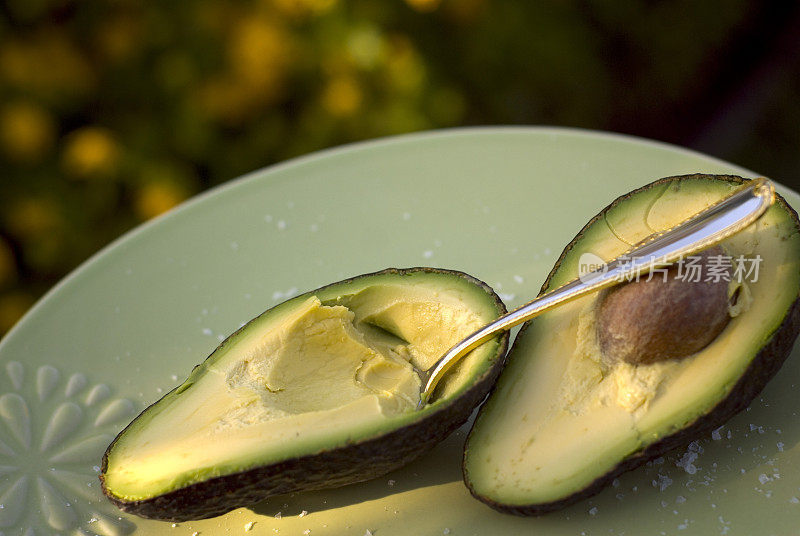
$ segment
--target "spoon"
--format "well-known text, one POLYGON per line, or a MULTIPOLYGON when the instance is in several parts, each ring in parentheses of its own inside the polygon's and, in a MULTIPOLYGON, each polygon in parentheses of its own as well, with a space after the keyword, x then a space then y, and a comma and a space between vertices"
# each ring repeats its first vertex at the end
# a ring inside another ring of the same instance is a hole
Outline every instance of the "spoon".
POLYGON ((601 268, 583 275, 554 290, 547 292, 479 329, 452 347, 429 369, 420 373, 423 384, 417 409, 423 408, 428 402, 436 386, 446 372, 466 354, 491 338, 499 332, 508 330, 553 308, 596 291, 647 273, 657 267, 675 262, 684 257, 708 248, 740 232, 758 219, 774 201, 774 186, 766 178, 756 178, 737 188, 724 198, 674 227, 652 235, 632 247, 629 251, 605 264, 601 268))

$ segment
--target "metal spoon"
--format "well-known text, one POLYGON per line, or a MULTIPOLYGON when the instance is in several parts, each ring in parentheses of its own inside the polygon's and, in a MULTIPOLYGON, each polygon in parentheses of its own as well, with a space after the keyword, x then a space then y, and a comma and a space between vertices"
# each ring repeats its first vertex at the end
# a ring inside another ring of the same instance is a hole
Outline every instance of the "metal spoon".
POLYGON ((712 246, 736 234, 757 220, 774 201, 774 188, 771 182, 764 178, 757 178, 742 185, 726 197, 674 227, 650 236, 622 255, 610 261, 600 269, 581 276, 554 290, 548 292, 479 329, 455 345, 427 370, 420 372, 423 383, 418 410, 426 405, 436 386, 446 372, 466 354, 491 338, 499 332, 507 330, 559 305, 648 272, 657 267, 674 262, 712 246))

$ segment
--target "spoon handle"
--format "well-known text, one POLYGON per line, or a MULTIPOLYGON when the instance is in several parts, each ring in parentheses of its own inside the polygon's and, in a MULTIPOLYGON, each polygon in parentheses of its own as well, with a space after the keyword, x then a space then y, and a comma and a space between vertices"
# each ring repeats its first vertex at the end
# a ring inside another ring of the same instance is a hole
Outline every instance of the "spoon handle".
POLYGON ((444 374, 462 357, 500 332, 511 328, 559 305, 648 272, 656 267, 675 262, 684 257, 708 248, 736 234, 758 219, 773 202, 775 193, 772 183, 764 178, 757 178, 742 185, 726 197, 674 227, 652 235, 634 246, 629 251, 605 264, 599 269, 581 276, 552 291, 547 292, 479 329, 455 345, 429 369, 418 407, 426 405, 434 389, 444 374))

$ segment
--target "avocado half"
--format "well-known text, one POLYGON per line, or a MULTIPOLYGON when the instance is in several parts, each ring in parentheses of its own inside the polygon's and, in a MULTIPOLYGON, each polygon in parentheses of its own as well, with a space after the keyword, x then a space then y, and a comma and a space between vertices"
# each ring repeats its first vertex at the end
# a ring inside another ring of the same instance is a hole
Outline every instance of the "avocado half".
MULTIPOLYGON (((751 270, 757 263, 756 276, 730 278, 745 281, 737 290, 730 287, 731 319, 711 343, 690 356, 648 364, 607 363, 598 344, 597 320, 604 293, 597 293, 548 312, 525 325, 512 346, 505 369, 490 397, 482 407, 466 443, 463 465, 464 481, 474 496, 499 511, 522 515, 536 515, 556 510, 599 492, 618 475, 712 430, 748 405, 783 364, 800 329, 800 227, 796 212, 779 196, 764 216, 749 228, 720 245, 736 265, 751 270)), ((580 264, 588 259, 612 259, 652 233, 667 229, 725 196, 746 180, 738 176, 690 175, 664 178, 620 197, 591 220, 566 247, 543 285, 542 292, 554 289, 579 276, 580 264)))
POLYGON ((420 378, 413 368, 425 370, 457 341, 506 312, 504 304, 488 285, 464 273, 430 268, 390 269, 338 282, 290 299, 259 315, 225 340, 205 361, 195 367, 185 382, 143 411, 109 446, 103 458, 100 478, 105 495, 122 510, 149 518, 177 521, 212 517, 276 494, 340 486, 380 476, 417 458, 462 424, 491 388, 502 367, 509 335, 498 336, 471 352, 439 383, 430 404, 418 411, 420 378))

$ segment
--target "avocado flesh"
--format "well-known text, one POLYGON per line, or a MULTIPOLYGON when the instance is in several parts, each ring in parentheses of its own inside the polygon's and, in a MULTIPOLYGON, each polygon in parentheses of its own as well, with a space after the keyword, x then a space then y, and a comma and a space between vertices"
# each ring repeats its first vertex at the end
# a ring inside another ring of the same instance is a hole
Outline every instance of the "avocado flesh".
MULTIPOLYGON (((504 311, 491 291, 463 273, 421 270, 379 272, 326 287, 285 302, 261 315, 226 340, 180 386, 145 411, 108 448, 101 477, 106 495, 125 510, 160 519, 185 519, 211 516, 236 506, 237 499, 225 498, 221 505, 212 497, 199 498, 206 482, 242 477, 243 473, 314 456, 385 435, 442 413, 436 410, 454 403, 500 362, 502 340, 493 340, 472 352, 441 384, 433 404, 417 412, 421 382, 413 367, 427 369, 453 344, 504 311), (209 501, 207 507, 184 513, 178 503, 209 501)), ((291 484, 279 479, 281 492, 304 489, 302 481, 291 484)), ((338 467, 355 481, 364 479, 351 469, 338 467)), ((398 459, 385 472, 410 455, 398 448, 398 459)), ((315 489, 325 484, 311 477, 315 489)))
MULTIPOLYGON (((690 439, 684 431, 698 434, 714 427, 745 406, 769 378, 757 372, 762 368, 774 373, 787 354, 797 333, 796 303, 800 289, 800 237, 796 215, 781 199, 753 226, 722 244, 731 257, 760 258, 758 280, 744 282, 728 325, 710 345, 686 359, 664 361, 648 365, 608 364, 600 353, 596 338, 595 313, 601 294, 588 296, 538 317, 520 333, 509 356, 509 362, 493 394, 481 410, 468 440, 464 462, 464 478, 474 495, 497 509, 520 514, 538 514, 558 508, 598 491, 616 475, 690 439)), ((565 250, 542 291, 560 286, 579 275, 579 257, 587 251, 606 259, 614 258, 651 233, 668 228, 716 201, 740 184, 741 178, 694 176, 664 179, 620 199, 590 222, 565 250)))

